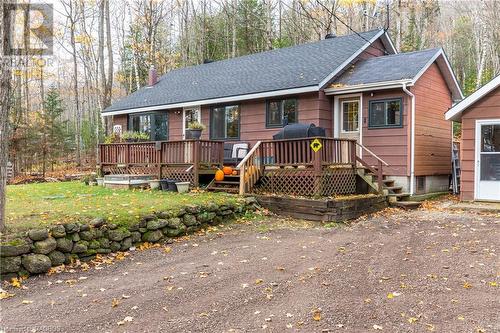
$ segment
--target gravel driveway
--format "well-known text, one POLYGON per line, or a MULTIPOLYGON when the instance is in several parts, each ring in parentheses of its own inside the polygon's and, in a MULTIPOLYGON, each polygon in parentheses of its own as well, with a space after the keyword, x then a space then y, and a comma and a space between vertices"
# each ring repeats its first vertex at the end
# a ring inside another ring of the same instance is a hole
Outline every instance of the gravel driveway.
POLYGON ((500 215, 450 211, 440 208, 429 207, 411 212, 389 209, 372 217, 359 220, 349 226, 322 226, 307 222, 269 217, 241 221, 164 247, 135 251, 111 264, 90 265, 89 269, 76 268, 72 271, 32 278, 24 282, 24 288, 3 287, 15 296, 1 301, 1 326, 7 332, 289 332, 500 332, 500 261, 498 256, 500 245, 500 215))

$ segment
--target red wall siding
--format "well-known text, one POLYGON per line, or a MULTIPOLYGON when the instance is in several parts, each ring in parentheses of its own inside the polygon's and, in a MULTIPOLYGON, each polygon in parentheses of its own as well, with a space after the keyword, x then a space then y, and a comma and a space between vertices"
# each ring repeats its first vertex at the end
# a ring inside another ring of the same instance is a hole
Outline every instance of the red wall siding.
POLYGON ((485 96, 479 101, 465 111, 462 117, 462 127, 461 154, 461 200, 474 200, 475 169, 475 132, 476 120, 487 119, 500 119, 500 86, 494 90, 485 96))
POLYGON ((451 173, 451 155, 452 133, 452 123, 444 119, 444 114, 452 105, 452 100, 451 93, 437 65, 433 64, 429 68, 420 78, 416 83, 415 86, 410 88, 416 99, 415 130, 415 176, 432 175, 446 175, 451 173))
MULTIPOLYGON (((363 94, 362 126, 363 144, 365 146, 390 165, 389 167, 384 167, 384 173, 395 176, 408 176, 409 154, 408 126, 409 122, 408 116, 410 106, 408 96, 399 88, 394 90, 382 90, 363 94), (369 101, 387 99, 389 98, 402 98, 403 104, 403 127, 397 128, 380 128, 374 129, 368 127, 368 117, 369 101)), ((369 164, 376 165, 376 160, 370 157, 368 153, 364 152, 363 157, 369 164)))

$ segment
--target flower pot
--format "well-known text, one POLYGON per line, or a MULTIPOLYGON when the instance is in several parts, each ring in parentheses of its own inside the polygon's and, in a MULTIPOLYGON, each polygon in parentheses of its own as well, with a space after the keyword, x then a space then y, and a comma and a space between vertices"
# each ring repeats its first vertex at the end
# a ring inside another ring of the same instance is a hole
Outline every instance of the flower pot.
POLYGON ((149 183, 151 190, 156 190, 160 189, 160 180, 150 180, 149 183))
POLYGON ((168 191, 173 191, 173 192, 177 191, 176 183, 180 182, 181 181, 173 179, 169 179, 167 180, 168 186, 168 191))
POLYGON ((100 177, 96 179, 98 187, 99 186, 104 186, 104 178, 103 178, 100 177))
POLYGON ((189 188, 190 182, 179 182, 175 183, 177 190, 179 193, 185 193, 189 191, 189 188))
POLYGON ((192 139, 200 140, 199 139, 201 138, 202 130, 200 129, 189 129, 190 135, 192 139))
POLYGON ((159 183, 162 191, 168 191, 168 179, 163 179, 159 180, 159 183))

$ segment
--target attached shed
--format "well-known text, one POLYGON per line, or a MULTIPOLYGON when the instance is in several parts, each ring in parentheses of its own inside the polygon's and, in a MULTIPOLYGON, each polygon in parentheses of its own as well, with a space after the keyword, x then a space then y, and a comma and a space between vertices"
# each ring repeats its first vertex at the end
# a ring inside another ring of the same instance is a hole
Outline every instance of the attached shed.
POLYGON ((461 200, 473 200, 500 201, 500 74, 491 81, 446 112, 445 119, 462 123, 461 156, 461 200))

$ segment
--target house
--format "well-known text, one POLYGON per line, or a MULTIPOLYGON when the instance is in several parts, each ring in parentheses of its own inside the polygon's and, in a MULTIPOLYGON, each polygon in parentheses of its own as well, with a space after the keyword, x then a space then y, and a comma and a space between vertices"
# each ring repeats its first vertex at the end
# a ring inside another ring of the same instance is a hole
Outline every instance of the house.
POLYGON ((407 53, 397 53, 386 31, 379 29, 361 33, 327 38, 316 42, 173 70, 156 80, 155 71, 151 72, 149 85, 116 102, 102 112, 102 116, 118 130, 146 131, 153 140, 179 141, 185 139, 186 129, 191 121, 201 121, 207 128, 201 139, 213 142, 246 142, 253 146, 260 141, 269 141, 277 131, 286 124, 299 123, 312 123, 325 129, 327 137, 356 142, 356 157, 370 167, 384 161, 384 179, 397 185, 406 193, 411 194, 448 190, 451 167, 451 123, 444 120, 442 115, 456 101, 462 99, 463 95, 443 50, 439 48, 407 53))
POLYGON ((475 200, 500 201, 500 75, 499 75, 446 112, 445 119, 462 123, 462 128, 460 150, 460 165, 461 169, 460 182, 460 194, 461 200, 475 200))

